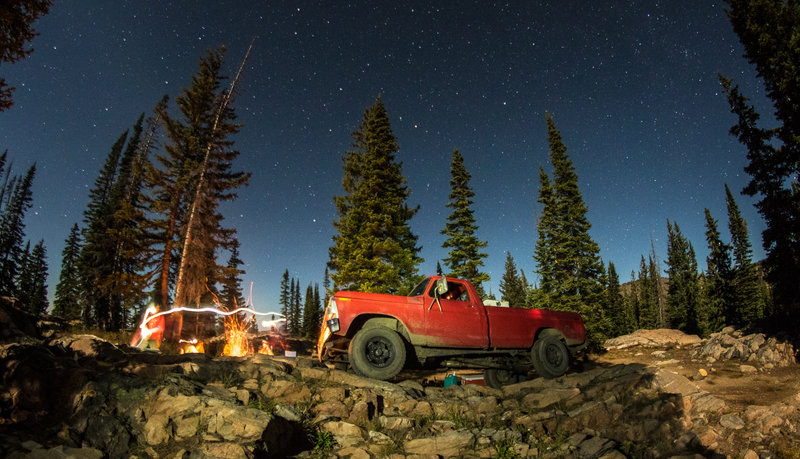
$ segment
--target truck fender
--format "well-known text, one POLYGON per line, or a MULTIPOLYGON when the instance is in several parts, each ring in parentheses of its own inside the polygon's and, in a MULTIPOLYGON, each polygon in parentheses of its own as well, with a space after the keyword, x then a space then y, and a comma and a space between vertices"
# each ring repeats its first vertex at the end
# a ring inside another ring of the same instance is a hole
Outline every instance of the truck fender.
POLYGON ((411 343, 412 341, 409 333, 404 324, 399 319, 390 316, 372 315, 360 315, 354 319, 349 328, 347 334, 351 339, 357 331, 367 328, 384 327, 395 331, 403 337, 407 343, 411 343))
POLYGON ((562 341, 566 341, 563 335, 558 329, 552 328, 544 328, 540 329, 535 333, 533 342, 531 344, 531 349, 537 340, 546 336, 553 335, 559 337, 562 341))

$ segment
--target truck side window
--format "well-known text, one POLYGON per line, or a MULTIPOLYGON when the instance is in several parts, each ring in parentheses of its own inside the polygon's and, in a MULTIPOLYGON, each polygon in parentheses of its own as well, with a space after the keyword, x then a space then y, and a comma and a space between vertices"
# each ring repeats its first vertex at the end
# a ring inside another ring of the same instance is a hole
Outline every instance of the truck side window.
MULTIPOLYGON (((463 284, 451 282, 448 282, 448 289, 446 293, 440 297, 443 299, 469 302, 469 297, 467 288, 463 284)), ((432 298, 435 294, 434 289, 431 289, 429 294, 432 298)))

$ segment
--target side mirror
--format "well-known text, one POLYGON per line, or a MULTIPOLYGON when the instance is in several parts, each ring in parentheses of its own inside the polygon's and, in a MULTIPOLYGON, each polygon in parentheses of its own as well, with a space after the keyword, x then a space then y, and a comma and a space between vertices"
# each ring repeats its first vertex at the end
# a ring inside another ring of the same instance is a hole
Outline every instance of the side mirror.
POLYGON ((437 297, 443 295, 448 292, 448 287, 446 278, 442 277, 436 281, 435 288, 435 293, 437 297))

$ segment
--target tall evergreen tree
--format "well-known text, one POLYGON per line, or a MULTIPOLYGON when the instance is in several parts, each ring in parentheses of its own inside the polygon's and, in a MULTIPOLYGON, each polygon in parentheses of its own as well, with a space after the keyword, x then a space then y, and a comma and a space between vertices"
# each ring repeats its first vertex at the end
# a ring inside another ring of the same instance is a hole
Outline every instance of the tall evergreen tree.
POLYGON ((640 264, 638 287, 639 299, 639 315, 638 319, 640 328, 651 329, 661 327, 659 320, 659 307, 658 302, 659 292, 658 288, 659 278, 657 270, 655 268, 655 263, 651 255, 647 260, 642 256, 640 264))
POLYGON ((709 254, 707 258, 707 268, 705 274, 702 291, 702 310, 698 315, 700 322, 700 331, 703 336, 720 331, 732 314, 732 277, 729 247, 721 241, 716 221, 707 207, 705 211, 706 225, 706 238, 709 249, 709 254))
POLYGON ((20 265, 17 281, 17 288, 19 300, 22 307, 34 314, 41 314, 46 312, 49 307, 49 302, 47 298, 47 281, 48 267, 46 261, 46 251, 43 240, 35 245, 33 249, 29 251, 28 246, 25 250, 20 265))
POLYGON ((630 289, 627 295, 627 304, 628 308, 627 313, 630 319, 631 327, 632 325, 631 332, 642 328, 641 323, 641 307, 639 295, 639 292, 641 288, 637 280, 635 271, 631 271, 631 279, 629 283, 630 289))
POLYGON ((667 221, 668 235, 667 259, 669 283, 667 303, 668 307, 667 312, 670 326, 692 334, 699 334, 698 311, 699 287, 698 280, 698 272, 695 252, 690 242, 683 236, 677 223, 671 223, 667 221))
POLYGON ((119 163, 128 135, 127 129, 114 143, 89 193, 89 201, 84 212, 84 221, 85 225, 83 237, 84 242, 81 252, 79 265, 83 295, 83 320, 86 325, 95 325, 105 330, 112 329, 111 311, 112 301, 106 281, 111 277, 114 270, 114 242, 106 235, 116 204, 111 201, 111 191, 118 177, 119 163))
POLYGON ((406 201, 410 193, 399 162, 394 161, 398 146, 391 129, 387 112, 379 96, 375 104, 365 110, 359 130, 354 133, 353 150, 346 152, 343 158, 344 176, 342 182, 345 195, 333 197, 338 216, 334 224, 333 246, 329 250, 330 259, 328 263, 335 288, 339 289, 386 293, 400 293, 410 288, 417 277, 417 265, 422 262, 417 245, 417 236, 411 232, 409 222, 419 209, 407 206, 406 201))
POLYGON ((129 141, 120 159, 117 178, 109 193, 112 210, 106 232, 113 246, 113 268, 107 282, 109 293, 112 297, 112 321, 115 327, 119 323, 127 325, 131 316, 138 315, 148 302, 153 272, 147 269, 155 253, 149 246, 150 228, 146 205, 146 198, 143 193, 147 169, 151 166, 149 157, 158 126, 157 120, 150 116, 145 123, 143 113, 135 124, 129 141))
POLYGON ((487 273, 480 272, 480 268, 483 264, 483 260, 488 255, 480 251, 487 246, 487 242, 479 240, 476 233, 478 229, 472 208, 474 193, 469 185, 471 176, 464 165, 463 157, 456 148, 453 153, 451 164, 451 173, 449 201, 447 205, 452 211, 445 226, 441 233, 448 237, 443 244, 443 248, 449 248, 448 257, 443 260, 448 267, 452 276, 469 280, 476 289, 481 297, 486 296, 481 282, 488 282, 490 278, 487 273))
POLYGON ((18 265, 23 249, 22 244, 24 236, 24 218, 26 211, 32 206, 32 185, 35 174, 36 164, 34 163, 28 170, 25 176, 18 180, 11 180, 6 191, 8 197, 0 215, 0 295, 12 296, 16 294, 15 282, 18 269, 18 265))
POLYGON ((242 307, 245 303, 245 299, 243 295, 241 284, 241 276, 246 272, 239 267, 244 263, 240 258, 238 249, 239 245, 237 241, 231 248, 230 255, 226 266, 222 272, 221 282, 222 286, 221 295, 221 300, 224 305, 232 310, 238 307, 242 307))
POLYGON ((62 261, 58 284, 56 285, 55 296, 53 306, 53 314, 70 320, 74 320, 80 318, 80 301, 81 295, 80 276, 78 265, 81 248, 80 230, 76 222, 73 226, 65 242, 65 246, 62 252, 62 261))
POLYGON ((524 307, 526 304, 526 293, 524 287, 520 278, 513 258, 508 250, 505 265, 505 270, 499 285, 499 289, 501 294, 501 300, 509 302, 510 306, 515 307, 524 307))
POLYGON ((729 188, 725 184, 726 198, 733 255, 732 289, 734 310, 732 312, 730 324, 740 326, 762 317, 765 307, 765 299, 762 293, 760 276, 752 260, 752 251, 746 221, 741 215, 737 204, 729 188))
MULTIPOLYGON (((33 40, 38 34, 32 27, 33 22, 48 12, 53 0, 5 0, 0 7, 0 62, 13 63, 26 57, 33 52, 33 48, 27 48, 27 43, 33 40)), ((9 109, 13 104, 12 94, 15 88, 9 87, 4 78, 0 77, 0 112, 9 109)))
POLYGON ((331 294, 330 277, 327 265, 324 272, 323 286, 324 294, 322 305, 323 308, 327 307, 331 294))
POLYGON ((747 195, 760 197, 757 207, 767 224, 762 236, 767 256, 765 262, 767 279, 773 284, 776 309, 783 319, 794 318, 794 324, 800 322, 800 260, 800 156, 800 110, 797 105, 800 98, 800 56, 797 52, 797 38, 800 33, 800 5, 797 1, 771 0, 748 1, 744 0, 725 0, 729 7, 727 13, 734 29, 745 49, 745 56, 755 67, 766 88, 766 95, 772 102, 774 110, 772 114, 778 125, 773 128, 759 127, 759 114, 731 81, 721 77, 732 111, 739 119, 730 132, 747 147, 749 163, 745 170, 752 178, 744 190, 747 195))
POLYGON ((289 319, 289 315, 291 296, 289 272, 287 268, 282 276, 280 285, 279 296, 280 313, 288 320, 289 319))
POLYGON ((577 312, 583 316, 590 334, 599 332, 603 325, 605 315, 602 307, 604 267, 599 255, 599 247, 589 235, 591 225, 586 216, 588 211, 578 186, 578 177, 560 134, 551 117, 547 113, 548 139, 550 150, 550 159, 554 169, 552 185, 540 169, 540 199, 544 206, 539 224, 539 236, 534 257, 537 263, 546 307, 577 312))
MULTIPOLYGON (((240 128, 234 110, 230 104, 234 88, 222 89, 222 68, 224 49, 208 50, 199 63, 199 70, 192 78, 191 84, 176 100, 180 117, 172 118, 164 103, 157 106, 156 113, 164 128, 166 137, 164 154, 156 156, 158 167, 149 168, 149 177, 153 192, 149 210, 156 215, 152 246, 160 248, 160 256, 153 262, 157 267, 157 281, 154 294, 162 304, 173 303, 183 305, 196 305, 209 295, 215 294, 223 267, 216 262, 219 249, 230 249, 236 231, 221 227, 222 217, 217 208, 222 201, 236 199, 234 190, 248 182, 250 174, 242 172, 232 172, 232 163, 240 153, 232 148, 234 142, 230 139, 240 128)), ((174 317, 175 324, 167 324, 167 339, 175 339, 182 327, 182 315, 177 313, 174 317)))
POLYGON ((300 285, 299 281, 292 278, 290 286, 290 304, 288 316, 288 327, 289 333, 293 336, 300 336, 301 330, 301 322, 302 318, 301 313, 302 296, 300 292, 300 285))
POLYGON ((314 289, 309 282, 306 293, 303 310, 301 329, 301 336, 311 339, 316 337, 321 325, 321 312, 318 283, 314 289))
POLYGON ((608 278, 605 301, 607 305, 608 323, 608 333, 609 337, 619 336, 634 331, 634 326, 627 312, 626 303, 625 299, 621 292, 619 277, 616 271, 615 266, 612 262, 609 262, 608 273, 608 278))

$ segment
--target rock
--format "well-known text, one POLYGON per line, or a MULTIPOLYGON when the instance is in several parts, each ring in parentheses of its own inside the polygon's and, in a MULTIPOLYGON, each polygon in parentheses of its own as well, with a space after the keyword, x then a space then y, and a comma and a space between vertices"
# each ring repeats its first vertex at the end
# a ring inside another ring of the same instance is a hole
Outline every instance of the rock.
POLYGON ((583 441, 577 446, 578 452, 578 457, 583 458, 593 458, 600 457, 614 449, 616 443, 612 440, 599 437, 593 437, 583 441))
POLYGON ((554 389, 542 392, 543 393, 531 393, 525 396, 522 401, 522 405, 535 409, 542 409, 563 401, 565 402, 580 394, 580 390, 577 388, 565 388, 563 389, 554 389))
POLYGON ((721 417, 719 422, 721 426, 725 427, 729 429, 738 430, 744 428, 745 424, 743 420, 739 417, 733 414, 725 414, 721 416, 721 417))
POLYGON ((631 334, 618 337, 608 340, 604 343, 604 347, 608 350, 623 349, 636 346, 661 347, 672 345, 683 346, 692 346, 701 342, 700 336, 694 335, 688 335, 678 330, 664 329, 659 329, 655 330, 639 330, 631 334))
POLYGON ((312 412, 317 415, 324 415, 330 417, 334 417, 342 419, 347 419, 350 415, 350 410, 340 401, 329 401, 317 405, 312 408, 312 412))
POLYGON ((404 449, 406 453, 413 454, 427 454, 434 453, 446 457, 459 455, 473 442, 475 437, 471 432, 465 431, 449 431, 436 436, 409 440, 404 443, 404 449))
POLYGON ((740 372, 744 374, 754 374, 758 372, 758 371, 755 367, 748 365, 743 365, 740 365, 740 372))
POLYGON ((60 445, 49 449, 43 448, 35 449, 24 455, 12 454, 8 456, 8 459, 96 459, 100 459, 104 457, 103 452, 97 449, 86 447, 76 448, 60 445))
POLYGON ((692 379, 696 381, 699 381, 704 379, 708 376, 708 372, 704 369, 700 368, 695 374, 692 379))

